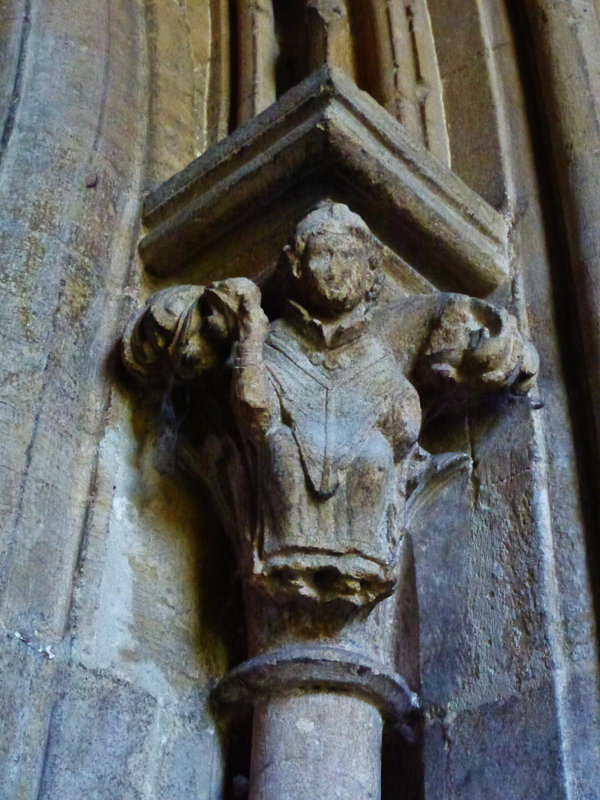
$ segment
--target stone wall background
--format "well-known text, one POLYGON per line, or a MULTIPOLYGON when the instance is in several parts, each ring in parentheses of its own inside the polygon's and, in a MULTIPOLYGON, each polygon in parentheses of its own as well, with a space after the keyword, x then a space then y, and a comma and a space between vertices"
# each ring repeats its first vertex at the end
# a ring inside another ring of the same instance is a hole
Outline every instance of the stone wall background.
MULTIPOLYGON (((230 118, 228 4, 222 0, 3 0, 0 4, 0 235, 2 242, 0 397, 1 540, 0 559, 0 785, 5 798, 48 800, 82 795, 98 798, 223 798, 226 750, 206 700, 213 685, 243 651, 243 636, 230 559, 205 500, 178 472, 168 405, 153 395, 136 402, 118 368, 116 345, 129 313, 159 285, 145 276, 136 254, 141 196, 227 133, 230 118)), ((454 511, 452 529, 439 526, 439 508, 431 507, 412 537, 419 612, 419 682, 427 713, 423 774, 410 796, 433 798, 595 798, 598 776, 597 646, 591 576, 596 575, 593 479, 578 360, 581 333, 570 323, 576 312, 541 106, 536 87, 525 18, 513 2, 429 0, 453 169, 512 221, 513 283, 499 300, 520 314, 541 354, 540 411, 518 404, 500 417, 490 409, 447 430, 447 444, 470 451, 476 466, 468 486, 458 481, 448 489, 454 511)), ((396 784, 388 796, 404 800, 396 784)))

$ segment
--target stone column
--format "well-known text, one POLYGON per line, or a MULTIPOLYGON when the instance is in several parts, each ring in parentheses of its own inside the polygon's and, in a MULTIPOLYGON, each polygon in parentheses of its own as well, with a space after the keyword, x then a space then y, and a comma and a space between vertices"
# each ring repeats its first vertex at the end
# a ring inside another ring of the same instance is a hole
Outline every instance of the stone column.
POLYGON ((254 710, 249 800, 378 800, 381 795, 381 758, 384 723, 400 725, 403 736, 413 739, 412 722, 418 717, 419 701, 401 677, 362 653, 339 647, 321 645, 314 642, 304 645, 291 645, 259 655, 236 668, 222 681, 215 694, 216 704, 236 709, 240 704, 252 703, 254 710))
MULTIPOLYGON (((401 583, 400 546, 405 533, 405 502, 409 489, 445 467, 418 445, 423 406, 442 395, 446 406, 497 391, 528 392, 537 371, 537 355, 520 334, 514 317, 485 301, 462 294, 430 292, 397 298, 392 331, 377 306, 384 279, 382 248, 364 219, 346 205, 324 198, 301 216, 277 260, 280 316, 267 317, 260 287, 248 278, 232 277, 206 285, 181 285, 158 292, 132 321, 123 339, 123 357, 128 370, 141 381, 177 381, 188 399, 180 433, 187 446, 181 460, 210 490, 223 527, 231 537, 244 586, 250 658, 223 679, 214 697, 219 705, 251 704, 255 711, 250 800, 360 800, 379 797, 383 721, 390 721, 409 737, 418 699, 395 671, 394 614, 386 616, 384 601, 392 598, 401 583)), ((482 262, 478 260, 478 283, 481 287, 482 262)))
POLYGON ((249 800, 306 800, 313 797, 322 800, 380 800, 381 753, 383 724, 380 712, 374 705, 356 697, 323 692, 311 692, 303 694, 286 694, 259 701, 254 708, 253 737, 249 800))
POLYGON ((551 141, 569 248, 572 276, 579 312, 583 353, 591 403, 590 413, 596 429, 596 457, 600 458, 600 161, 600 126, 600 21, 594 4, 577 0, 528 0, 524 4, 533 34, 531 38, 540 76, 540 86, 547 117, 546 129, 551 141))

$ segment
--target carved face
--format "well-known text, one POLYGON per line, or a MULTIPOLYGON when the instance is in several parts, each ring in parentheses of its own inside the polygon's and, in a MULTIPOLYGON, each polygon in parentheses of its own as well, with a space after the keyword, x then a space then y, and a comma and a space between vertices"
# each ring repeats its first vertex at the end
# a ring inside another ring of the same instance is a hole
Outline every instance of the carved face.
POLYGON ((350 231, 346 233, 335 232, 320 232, 310 235, 307 240, 299 263, 294 271, 303 299, 309 310, 327 315, 334 316, 354 308, 373 286, 374 275, 365 244, 356 234, 350 231))

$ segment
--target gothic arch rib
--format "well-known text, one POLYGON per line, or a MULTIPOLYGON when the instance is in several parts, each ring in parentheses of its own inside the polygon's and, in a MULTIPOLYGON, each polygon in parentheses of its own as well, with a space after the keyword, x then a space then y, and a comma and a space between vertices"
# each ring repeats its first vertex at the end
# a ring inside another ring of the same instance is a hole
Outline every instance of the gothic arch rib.
POLYGON ((503 140, 504 110, 499 98, 501 80, 498 74, 498 60, 509 43, 506 25, 504 4, 485 0, 427 0, 442 88, 444 115, 448 137, 451 169, 497 210, 506 210, 509 200, 508 175, 509 167, 506 161, 506 147, 503 140))
MULTIPOLYGON (((497 6, 480 0, 449 0, 451 7, 443 0, 295 0, 293 7, 281 0, 237 0, 236 31, 237 46, 233 58, 235 64, 233 81, 237 86, 237 110, 234 114, 237 126, 246 122, 277 100, 282 93, 324 63, 341 68, 404 125, 408 131, 496 208, 504 207, 508 191, 502 153, 502 123, 498 115, 496 50, 504 43, 497 40, 497 6)), ((214 87, 209 104, 215 102, 214 87)))

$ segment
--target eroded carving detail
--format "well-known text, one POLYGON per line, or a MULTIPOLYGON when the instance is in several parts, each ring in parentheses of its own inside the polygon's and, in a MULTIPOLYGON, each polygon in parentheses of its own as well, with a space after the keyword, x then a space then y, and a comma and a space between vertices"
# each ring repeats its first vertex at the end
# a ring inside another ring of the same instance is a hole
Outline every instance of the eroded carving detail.
POLYGON ((407 297, 406 305, 419 302, 426 310, 420 325, 400 324, 402 342, 391 342, 373 318, 383 278, 371 234, 363 220, 342 204, 325 203, 305 217, 282 256, 281 268, 287 288, 283 315, 270 322, 262 308, 260 290, 250 279, 233 278, 206 286, 183 286, 157 293, 132 323, 124 339, 124 362, 137 377, 154 380, 173 374, 203 403, 190 428, 189 444, 202 479, 209 485, 224 524, 236 543, 244 576, 277 602, 299 601, 368 606, 389 595, 394 589, 398 543, 403 533, 407 472, 417 445, 422 416, 419 391, 462 395, 494 391, 510 386, 517 392, 527 392, 537 372, 537 355, 519 334, 515 318, 483 301, 456 294, 407 297), (413 358, 397 359, 401 348, 414 352, 413 358))

